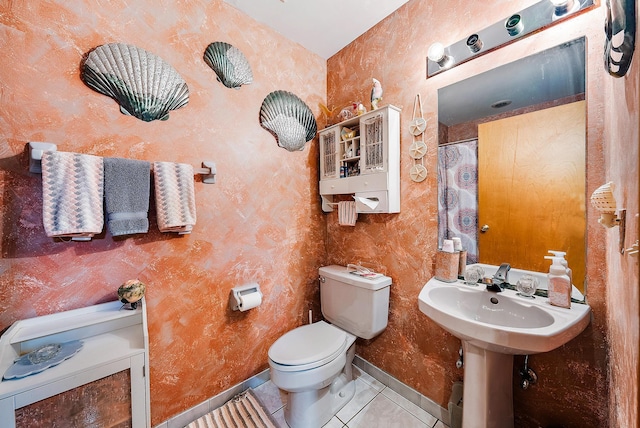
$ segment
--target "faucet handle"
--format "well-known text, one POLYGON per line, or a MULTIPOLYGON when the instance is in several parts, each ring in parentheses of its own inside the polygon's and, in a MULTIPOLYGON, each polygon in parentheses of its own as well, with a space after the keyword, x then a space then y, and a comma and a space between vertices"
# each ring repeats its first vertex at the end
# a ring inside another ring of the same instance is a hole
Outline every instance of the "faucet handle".
POLYGON ((497 279, 502 281, 503 282, 508 282, 508 273, 511 268, 510 264, 506 263, 502 263, 495 274, 494 275, 494 279, 497 279))

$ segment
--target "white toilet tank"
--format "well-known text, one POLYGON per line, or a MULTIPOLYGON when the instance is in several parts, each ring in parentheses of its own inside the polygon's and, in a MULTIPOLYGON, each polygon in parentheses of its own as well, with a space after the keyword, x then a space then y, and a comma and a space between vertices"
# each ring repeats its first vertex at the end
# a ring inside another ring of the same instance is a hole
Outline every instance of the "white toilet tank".
POLYGON ((364 339, 370 339, 381 333, 386 328, 388 321, 390 287, 392 282, 391 277, 383 276, 371 279, 350 273, 347 267, 334 265, 319 268, 320 282, 321 306, 323 315, 328 321, 346 331, 364 339))

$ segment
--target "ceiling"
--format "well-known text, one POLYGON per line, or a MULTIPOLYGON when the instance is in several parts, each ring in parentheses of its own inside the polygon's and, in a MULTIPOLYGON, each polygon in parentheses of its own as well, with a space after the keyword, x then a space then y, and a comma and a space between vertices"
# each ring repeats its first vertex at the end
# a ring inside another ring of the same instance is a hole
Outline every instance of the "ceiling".
POLYGON ((279 33, 325 59, 329 58, 407 2, 409 0, 223 0, 228 4, 245 13, 257 21, 265 24, 279 33))

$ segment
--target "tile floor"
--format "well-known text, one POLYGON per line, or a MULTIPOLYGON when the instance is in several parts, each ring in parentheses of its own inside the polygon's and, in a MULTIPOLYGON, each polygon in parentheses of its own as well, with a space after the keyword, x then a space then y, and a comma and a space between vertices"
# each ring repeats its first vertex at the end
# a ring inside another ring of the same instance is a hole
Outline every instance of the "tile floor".
MULTIPOLYGON (((403 397, 354 365, 354 376, 356 380, 356 392, 354 398, 343 408, 326 424, 324 428, 395 428, 448 428, 443 422, 403 397)), ((285 392, 280 391, 270 380, 253 389, 256 394, 281 428, 288 428, 284 418, 284 405, 286 401, 285 392)))

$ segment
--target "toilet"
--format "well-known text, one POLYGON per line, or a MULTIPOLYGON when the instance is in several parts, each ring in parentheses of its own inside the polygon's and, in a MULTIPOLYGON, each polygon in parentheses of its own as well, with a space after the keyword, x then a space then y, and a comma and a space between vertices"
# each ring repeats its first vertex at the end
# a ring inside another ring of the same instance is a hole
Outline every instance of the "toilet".
POLYGON ((302 326, 286 333, 274 342, 268 351, 271 381, 281 389, 288 392, 284 415, 287 423, 291 428, 316 428, 325 424, 355 395, 355 382, 352 375, 352 364, 355 353, 355 342, 357 337, 371 340, 387 327, 391 278, 384 276, 373 278, 360 276, 343 266, 332 265, 319 268, 320 289, 322 314, 326 320, 302 326))

